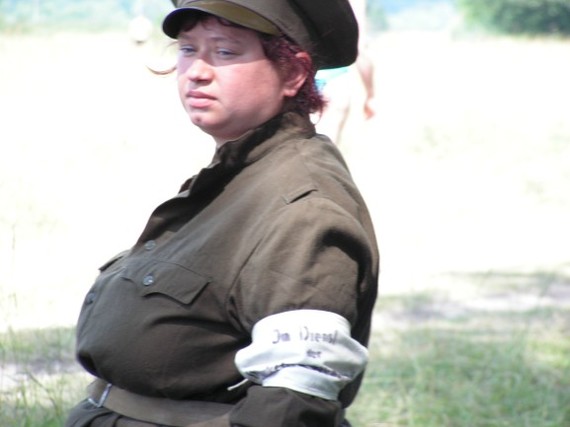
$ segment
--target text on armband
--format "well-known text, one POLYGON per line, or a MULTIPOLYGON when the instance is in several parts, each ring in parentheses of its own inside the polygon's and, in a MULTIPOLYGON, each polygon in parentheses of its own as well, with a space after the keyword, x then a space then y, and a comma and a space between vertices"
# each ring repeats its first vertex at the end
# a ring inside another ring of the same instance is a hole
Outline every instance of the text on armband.
MULTIPOLYGON (((317 332, 313 331, 307 326, 303 326, 299 328, 297 336, 299 341, 303 341, 321 343, 319 342, 335 345, 337 341, 338 335, 338 331, 336 330, 333 332, 317 332)), ((271 344, 276 344, 282 342, 289 342, 293 340, 295 335, 288 332, 283 332, 278 329, 273 329, 274 337, 271 344)))

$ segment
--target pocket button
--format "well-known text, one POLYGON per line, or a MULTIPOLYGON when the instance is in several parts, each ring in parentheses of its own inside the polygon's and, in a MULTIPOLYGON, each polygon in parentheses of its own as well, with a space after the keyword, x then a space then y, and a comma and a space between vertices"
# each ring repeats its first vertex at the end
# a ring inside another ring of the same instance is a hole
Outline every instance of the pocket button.
POLYGON ((148 274, 143 278, 142 283, 145 286, 149 286, 154 284, 155 282, 154 276, 152 274, 148 274))

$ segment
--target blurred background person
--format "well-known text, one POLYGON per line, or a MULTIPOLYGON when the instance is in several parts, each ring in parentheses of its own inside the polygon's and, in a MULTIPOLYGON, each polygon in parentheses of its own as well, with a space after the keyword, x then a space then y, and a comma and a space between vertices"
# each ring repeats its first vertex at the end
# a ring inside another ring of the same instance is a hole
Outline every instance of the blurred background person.
POLYGON ((367 50, 366 35, 367 31, 366 18, 366 0, 350 0, 351 5, 358 22, 360 35, 359 40, 359 52, 356 62, 350 66, 324 70, 320 70, 317 74, 317 84, 323 95, 327 104, 321 115, 314 118, 318 132, 330 137, 337 145, 341 145, 342 135, 350 113, 353 108, 367 120, 376 114, 373 106, 374 98, 374 64, 367 50))
POLYGON ((152 33, 152 25, 151 21, 142 14, 140 14, 132 19, 129 25, 128 33, 131 39, 135 44, 140 45, 146 43, 150 37, 152 33))

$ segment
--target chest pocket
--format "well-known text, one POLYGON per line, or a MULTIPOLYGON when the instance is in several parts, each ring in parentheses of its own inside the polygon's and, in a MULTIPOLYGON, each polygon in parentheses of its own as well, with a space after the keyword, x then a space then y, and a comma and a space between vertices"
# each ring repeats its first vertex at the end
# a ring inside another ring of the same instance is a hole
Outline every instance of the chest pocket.
POLYGON ((149 296, 158 294, 166 296, 184 304, 191 304, 209 283, 210 279, 199 274, 181 265, 172 262, 155 260, 139 260, 139 261, 127 264, 121 274, 122 278, 134 283, 142 296, 149 296))

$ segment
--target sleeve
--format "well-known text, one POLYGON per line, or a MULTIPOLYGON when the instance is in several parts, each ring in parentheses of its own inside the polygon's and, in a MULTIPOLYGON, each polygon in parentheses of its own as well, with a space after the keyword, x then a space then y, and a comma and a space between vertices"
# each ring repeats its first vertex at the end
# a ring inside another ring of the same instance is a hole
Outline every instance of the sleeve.
POLYGON ((333 312, 343 317, 354 327, 359 317, 358 307, 359 299, 371 294, 373 284, 369 281, 374 261, 374 244, 359 220, 331 200, 320 197, 309 197, 286 206, 274 218, 266 218, 259 232, 255 249, 243 267, 232 293, 233 304, 238 320, 243 328, 251 332, 254 325, 267 316, 291 310, 309 309, 333 312))
POLYGON ((303 394, 283 388, 268 388, 255 385, 248 389, 247 397, 240 402, 230 415, 230 426, 235 427, 310 427, 339 426, 344 418, 344 412, 339 402, 326 400, 303 394))
MULTIPOLYGON (((254 326, 277 314, 288 312, 314 310, 337 315, 347 320, 348 339, 356 346, 366 345, 368 331, 363 334, 353 334, 355 325, 361 322, 360 316, 371 317, 371 312, 359 312, 359 300, 368 296, 370 288, 369 274, 374 257, 373 243, 358 220, 330 200, 323 198, 307 198, 287 206, 274 218, 265 227, 254 252, 243 269, 233 295, 236 312, 242 326, 253 333, 254 326)), ((288 381, 273 381, 272 377, 268 382, 270 386, 255 385, 250 388, 247 396, 234 410, 231 417, 232 426, 256 427, 267 426, 307 426, 340 425, 343 415, 342 405, 338 399, 300 392, 303 388, 278 386, 288 381)), ((285 356, 280 364, 272 354, 272 366, 279 366, 279 376, 287 377, 280 368, 286 366, 289 372, 306 362, 295 363, 285 356)), ((307 347, 307 352, 314 351, 307 347)))

